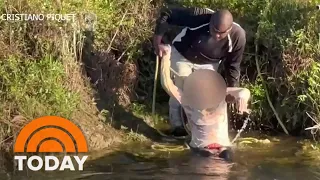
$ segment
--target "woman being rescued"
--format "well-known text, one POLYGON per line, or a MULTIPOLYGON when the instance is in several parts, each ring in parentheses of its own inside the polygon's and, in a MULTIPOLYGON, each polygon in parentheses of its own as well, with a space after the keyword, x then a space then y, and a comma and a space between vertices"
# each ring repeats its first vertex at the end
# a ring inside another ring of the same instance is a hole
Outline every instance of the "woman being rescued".
MULTIPOLYGON (((250 91, 245 88, 228 88, 222 76, 216 71, 206 69, 196 70, 184 80, 183 89, 179 89, 173 82, 170 76, 170 53, 166 53, 161 60, 161 83, 166 92, 171 96, 177 99, 182 106, 188 119, 188 124, 191 131, 191 141, 189 145, 191 149, 202 154, 209 155, 216 155, 222 158, 230 158, 231 152, 231 143, 229 138, 228 129, 227 103, 232 103, 225 97, 232 97, 233 101, 239 106, 237 108, 240 114, 246 113, 250 113, 248 108, 248 102, 250 98, 250 91)), ((170 46, 168 46, 168 51, 171 51, 170 46)))

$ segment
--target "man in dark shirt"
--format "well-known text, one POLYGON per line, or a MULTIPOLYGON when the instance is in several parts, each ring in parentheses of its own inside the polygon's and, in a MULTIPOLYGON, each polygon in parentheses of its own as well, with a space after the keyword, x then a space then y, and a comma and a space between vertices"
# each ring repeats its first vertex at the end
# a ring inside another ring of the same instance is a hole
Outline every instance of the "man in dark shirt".
MULTIPOLYGON (((233 22, 232 14, 227 10, 214 11, 207 8, 169 8, 162 11, 160 16, 157 20, 153 42, 156 54, 161 57, 165 52, 165 46, 162 42, 162 37, 166 32, 169 25, 175 25, 185 27, 175 38, 172 43, 171 58, 171 70, 174 75, 174 81, 177 86, 182 89, 184 78, 190 75, 194 70, 201 69, 206 69, 217 70, 221 63, 224 64, 227 87, 237 87, 239 82, 240 72, 240 63, 241 63, 246 42, 246 37, 244 29, 238 24, 233 22)), ((171 97, 169 101, 170 110, 169 113, 170 115, 169 120, 172 128, 170 133, 175 136, 183 136, 187 134, 183 127, 182 122, 179 102, 175 99, 171 97)), ((227 98, 232 101, 232 97, 228 96, 227 98)))

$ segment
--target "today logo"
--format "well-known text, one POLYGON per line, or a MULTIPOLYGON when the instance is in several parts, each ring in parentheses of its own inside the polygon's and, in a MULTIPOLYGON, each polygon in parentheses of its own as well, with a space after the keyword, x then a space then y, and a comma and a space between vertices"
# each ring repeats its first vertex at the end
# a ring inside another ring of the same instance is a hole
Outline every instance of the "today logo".
MULTIPOLYGON (((54 116, 45 116, 34 120, 27 124, 20 132, 16 140, 14 148, 14 153, 21 153, 23 154, 30 153, 87 153, 88 151, 87 143, 85 137, 80 129, 74 124, 70 121, 66 119, 60 117, 54 116)), ((58 170, 62 171, 66 169, 70 169, 71 171, 75 171, 75 168, 71 158, 73 157, 78 165, 78 170, 81 171, 83 170, 83 165, 86 160, 89 156, 83 156, 80 160, 80 156, 64 156, 61 164, 56 156, 44 156, 44 159, 39 156, 34 155, 28 158, 24 155, 15 155, 14 159, 18 161, 18 170, 22 172, 24 163, 26 162, 29 169, 33 171, 38 171, 44 167, 45 171, 51 171, 58 170), (53 161, 53 165, 49 163, 53 161)))

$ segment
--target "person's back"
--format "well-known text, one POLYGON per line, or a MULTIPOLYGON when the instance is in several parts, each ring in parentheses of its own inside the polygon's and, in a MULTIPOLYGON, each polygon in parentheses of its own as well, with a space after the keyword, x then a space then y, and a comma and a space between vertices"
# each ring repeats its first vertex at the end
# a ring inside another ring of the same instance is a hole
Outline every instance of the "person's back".
POLYGON ((202 70, 198 70, 189 75, 185 80, 181 97, 178 97, 185 112, 191 129, 192 135, 192 139, 190 145, 196 148, 204 148, 208 146, 213 143, 218 144, 222 146, 229 146, 230 142, 228 136, 228 124, 226 110, 226 104, 225 99, 227 91, 227 87, 225 82, 221 75, 215 71, 204 69, 202 70))
MULTIPOLYGON (((248 112, 247 105, 250 95, 250 91, 244 88, 227 88, 225 81, 220 74, 212 70, 198 70, 189 75, 186 79, 182 90, 175 86, 170 77, 170 53, 169 53, 163 57, 161 67, 161 82, 164 88, 169 95, 176 98, 181 104, 186 114, 191 131, 192 138, 191 139, 190 146, 195 149, 216 149, 218 153, 225 148, 231 146, 228 133, 227 103, 225 99, 228 93, 236 99, 240 100, 239 112, 248 112)), ((168 52, 171 50, 168 46, 168 52)))
POLYGON ((229 137, 228 132, 228 119, 226 111, 226 104, 223 100, 216 109, 212 109, 212 111, 207 111, 202 113, 202 112, 195 109, 191 110, 185 107, 189 107, 182 104, 182 105, 186 113, 188 121, 188 125, 190 126, 191 130, 192 138, 190 144, 194 148, 205 148, 213 144, 218 145, 222 147, 227 147, 231 146, 229 137))

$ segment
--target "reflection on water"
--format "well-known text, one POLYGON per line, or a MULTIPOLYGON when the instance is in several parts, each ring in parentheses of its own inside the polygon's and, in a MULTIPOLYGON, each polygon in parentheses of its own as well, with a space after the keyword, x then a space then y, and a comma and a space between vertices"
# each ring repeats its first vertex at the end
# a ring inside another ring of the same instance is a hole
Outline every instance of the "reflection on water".
POLYGON ((269 180, 316 179, 320 179, 320 160, 309 154, 301 153, 301 145, 297 143, 297 139, 287 138, 278 142, 273 142, 269 145, 264 145, 240 148, 235 151, 234 162, 230 163, 225 162, 218 159, 202 157, 192 154, 188 151, 178 152, 156 152, 148 146, 144 146, 140 144, 127 147, 116 153, 107 155, 98 159, 86 162, 84 171, 80 172, 37 172, 19 173, 12 177, 12 179, 86 179, 94 180, 107 179, 130 179, 134 180, 161 179, 172 179, 209 180, 213 179, 220 180, 252 180, 269 180))

